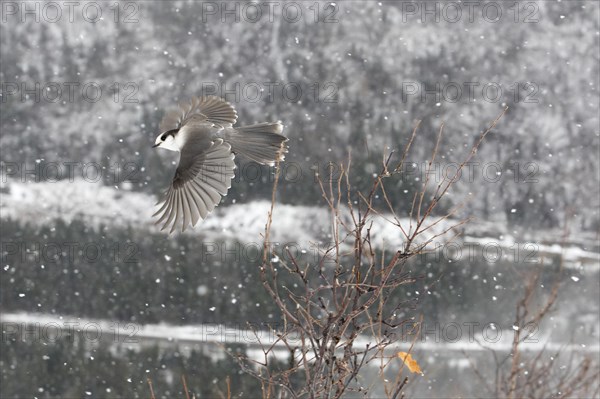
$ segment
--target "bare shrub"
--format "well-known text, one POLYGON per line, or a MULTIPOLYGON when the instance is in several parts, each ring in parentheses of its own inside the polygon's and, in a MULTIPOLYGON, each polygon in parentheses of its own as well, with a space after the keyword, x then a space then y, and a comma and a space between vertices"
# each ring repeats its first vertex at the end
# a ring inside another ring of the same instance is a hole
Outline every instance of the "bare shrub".
MULTIPOLYGON (((393 152, 383 157, 380 173, 373 177, 369 191, 362 192, 353 186, 350 174, 350 156, 347 164, 339 165, 340 176, 318 176, 318 183, 330 215, 331 243, 320 250, 318 260, 304 263, 287 250, 285 256, 274 257, 269 244, 279 173, 278 164, 272 195, 271 207, 265 227, 262 263, 259 270, 261 283, 281 312, 281 323, 272 327, 275 337, 267 342, 255 331, 262 353, 259 359, 233 353, 243 370, 261 381, 263 398, 280 397, 339 398, 351 392, 368 395, 376 384, 380 384, 389 398, 399 397, 408 380, 402 367, 397 377, 391 381, 385 380, 384 373, 390 362, 402 362, 391 346, 419 330, 419 322, 400 320, 397 315, 408 304, 392 302, 393 294, 414 284, 417 278, 406 270, 406 262, 426 250, 428 245, 440 237, 455 234, 455 228, 468 221, 451 219, 459 208, 455 208, 440 216, 433 216, 439 203, 449 191, 464 167, 472 158, 483 141, 508 109, 504 110, 480 136, 458 168, 454 177, 434 184, 426 173, 421 187, 414 195, 410 211, 402 223, 390 199, 392 192, 386 189, 386 183, 399 178, 419 127, 417 123, 408 142, 399 157, 393 152), (372 239, 375 218, 382 218, 393 225, 403 238, 401 246, 387 250, 376 249, 372 239), (380 381, 361 381, 360 372, 367 365, 378 366, 380 381), (286 362, 275 359, 275 350, 285 348, 290 355, 286 362), (400 327, 409 323, 413 326, 413 331, 402 333, 400 327), (376 209, 376 201, 384 203, 383 209, 376 209)), ((436 160, 444 128, 442 123, 428 164, 429 170, 436 160)))
POLYGON ((563 256, 560 265, 549 293, 544 296, 541 292, 541 269, 544 267, 543 263, 535 270, 522 277, 525 282, 522 296, 517 301, 513 326, 514 333, 510 352, 505 354, 491 347, 478 343, 484 350, 488 351, 494 362, 494 378, 488 378, 482 374, 467 354, 462 352, 471 361, 472 369, 482 385, 493 397, 512 398, 597 398, 600 394, 600 365, 596 356, 574 351, 567 353, 563 348, 551 351, 545 346, 537 352, 524 352, 524 346, 557 304, 563 269, 563 256))

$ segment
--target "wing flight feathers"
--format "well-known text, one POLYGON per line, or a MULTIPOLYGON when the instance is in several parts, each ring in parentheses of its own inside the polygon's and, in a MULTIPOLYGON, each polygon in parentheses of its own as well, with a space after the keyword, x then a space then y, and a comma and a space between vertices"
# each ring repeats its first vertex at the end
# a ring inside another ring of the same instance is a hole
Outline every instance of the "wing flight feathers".
POLYGON ((162 224, 161 231, 171 227, 170 234, 181 225, 181 232, 185 231, 188 226, 195 226, 198 221, 205 218, 219 203, 222 196, 226 195, 235 172, 234 155, 231 151, 231 146, 217 138, 205 152, 195 157, 186 170, 181 170, 181 161, 171 186, 166 193, 159 209, 153 216, 161 215, 155 224, 162 224))

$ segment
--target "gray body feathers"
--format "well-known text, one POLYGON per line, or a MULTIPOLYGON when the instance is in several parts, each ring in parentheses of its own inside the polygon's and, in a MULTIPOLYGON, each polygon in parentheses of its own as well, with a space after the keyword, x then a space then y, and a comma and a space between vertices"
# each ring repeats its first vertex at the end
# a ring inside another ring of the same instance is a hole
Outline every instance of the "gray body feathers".
POLYGON ((154 215, 160 217, 155 224, 163 224, 162 231, 170 226, 171 233, 180 225, 183 232, 189 225, 194 226, 198 221, 205 218, 219 203, 230 187, 235 168, 234 157, 239 154, 258 163, 272 165, 283 159, 287 149, 285 143, 288 139, 282 135, 283 125, 278 122, 258 124, 240 127, 233 127, 237 119, 237 113, 231 104, 217 97, 210 96, 194 98, 188 103, 181 104, 178 109, 167 113, 161 123, 161 133, 154 145, 181 153, 180 161, 173 180, 163 199, 156 205, 162 205, 154 215))

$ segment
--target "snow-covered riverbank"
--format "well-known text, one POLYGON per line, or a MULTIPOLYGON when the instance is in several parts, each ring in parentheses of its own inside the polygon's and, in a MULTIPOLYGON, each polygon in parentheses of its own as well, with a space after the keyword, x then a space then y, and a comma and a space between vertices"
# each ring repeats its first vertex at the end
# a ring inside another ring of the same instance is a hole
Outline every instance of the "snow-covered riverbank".
MULTIPOLYGON (((152 232, 160 231, 153 223, 152 215, 155 210, 156 198, 146 194, 80 180, 54 182, 30 183, 11 181, 2 184, 1 217, 35 225, 52 225, 57 218, 67 222, 79 220, 94 228, 104 225, 126 228, 147 229, 152 232)), ((568 266, 575 267, 586 265, 597 268, 600 263, 596 236, 592 233, 577 234, 561 242, 555 231, 549 231, 517 237, 505 226, 479 220, 475 220, 461 227, 461 236, 457 238, 459 243, 494 248, 504 248, 503 254, 514 253, 521 247, 520 259, 533 251, 536 256, 564 256, 568 266)), ((270 205, 269 201, 261 200, 243 204, 229 204, 225 196, 225 203, 219 207, 205 221, 183 234, 200 235, 216 240, 235 240, 241 242, 261 242, 270 205)), ((316 242, 329 242, 332 216, 325 207, 277 204, 274 211, 271 241, 279 243, 296 243, 302 248, 309 248, 316 242)), ((372 215, 371 241, 375 247, 389 249, 400 248, 405 240, 399 228, 392 223, 391 214, 372 215)), ((458 222, 451 220, 445 220, 426 231, 421 238, 421 242, 440 235, 430 243, 429 249, 440 249, 454 236, 454 232, 442 233, 458 222)), ((416 224, 403 217, 400 221, 405 231, 416 224)))

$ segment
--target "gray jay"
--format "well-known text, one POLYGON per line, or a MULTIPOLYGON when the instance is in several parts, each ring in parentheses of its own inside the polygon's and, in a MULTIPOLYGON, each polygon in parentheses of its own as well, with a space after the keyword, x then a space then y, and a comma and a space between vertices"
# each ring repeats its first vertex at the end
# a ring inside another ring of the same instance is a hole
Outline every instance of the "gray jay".
POLYGON ((180 152, 180 160, 172 182, 161 201, 157 205, 163 204, 153 216, 161 215, 156 224, 163 224, 161 231, 172 225, 170 233, 174 231, 180 223, 182 233, 189 225, 194 226, 201 219, 205 219, 230 188, 235 168, 234 158, 238 153, 260 164, 272 165, 282 160, 287 149, 285 143, 288 139, 282 135, 283 125, 278 122, 257 124, 239 127, 233 127, 237 119, 237 113, 232 105, 218 96, 193 97, 190 102, 181 104, 179 108, 166 113, 160 125, 160 133, 152 146, 180 152))

